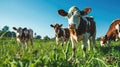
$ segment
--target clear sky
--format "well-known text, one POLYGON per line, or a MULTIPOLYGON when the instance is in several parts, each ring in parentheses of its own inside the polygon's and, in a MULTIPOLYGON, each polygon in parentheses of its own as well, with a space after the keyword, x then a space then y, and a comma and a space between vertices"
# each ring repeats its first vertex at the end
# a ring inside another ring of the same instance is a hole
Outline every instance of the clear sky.
POLYGON ((63 27, 67 27, 68 22, 67 19, 62 17, 58 15, 57 10, 61 9, 61 8, 67 11, 68 11, 71 6, 76 6, 81 10, 82 10, 86 7, 91 7, 92 9, 91 14, 90 12, 89 16, 93 16, 96 22, 97 32, 97 37, 104 36, 107 31, 112 21, 116 19, 120 19, 120 0, 0 0, 0 29, 4 26, 6 25, 10 27, 10 29, 11 31, 13 26, 18 27, 26 27, 31 28, 38 34, 36 35, 41 35, 43 37, 47 35, 50 37, 54 37, 54 33, 53 28, 50 27, 50 24, 59 23, 59 24, 63 24, 63 27))

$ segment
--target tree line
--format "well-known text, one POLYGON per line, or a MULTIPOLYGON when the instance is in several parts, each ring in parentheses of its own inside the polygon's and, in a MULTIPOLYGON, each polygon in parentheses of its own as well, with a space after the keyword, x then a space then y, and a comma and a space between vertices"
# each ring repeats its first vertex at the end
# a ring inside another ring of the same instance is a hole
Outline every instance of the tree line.
MULTIPOLYGON (((0 30, 0 37, 5 38, 16 37, 16 33, 14 31, 10 31, 9 26, 5 25, 7 26, 5 26, 1 29, 0 30)), ((41 35, 36 35, 38 34, 34 33, 34 39, 42 39, 41 35)), ((43 40, 51 40, 51 38, 50 37, 46 35, 46 36, 43 37, 43 40)), ((53 38, 52 37, 52 39, 53 39, 53 38)))

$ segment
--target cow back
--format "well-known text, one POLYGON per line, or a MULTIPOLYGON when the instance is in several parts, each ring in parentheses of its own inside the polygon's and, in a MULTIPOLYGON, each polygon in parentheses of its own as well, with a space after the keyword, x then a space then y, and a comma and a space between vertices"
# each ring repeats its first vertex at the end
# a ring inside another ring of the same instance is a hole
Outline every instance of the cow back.
MULTIPOLYGON (((108 31, 107 32, 106 34, 109 38, 113 33, 113 32, 117 31, 116 30, 115 26, 118 24, 120 24, 120 20, 114 20, 110 26, 108 31)), ((120 30, 120 29, 119 28, 119 30, 120 30)))
POLYGON ((95 22, 93 18, 86 18, 89 22, 89 23, 81 18, 79 19, 81 19, 80 22, 79 26, 77 30, 77 35, 81 35, 85 33, 85 32, 90 33, 90 36, 94 35, 94 34, 96 31, 96 26, 95 22))

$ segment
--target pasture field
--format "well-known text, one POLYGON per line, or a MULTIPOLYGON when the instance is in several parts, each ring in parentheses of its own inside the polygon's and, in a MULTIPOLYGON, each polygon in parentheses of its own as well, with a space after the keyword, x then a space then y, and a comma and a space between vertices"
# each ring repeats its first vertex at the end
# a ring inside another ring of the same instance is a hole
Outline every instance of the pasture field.
POLYGON ((27 49, 26 51, 24 44, 21 49, 19 49, 16 41, 15 38, 7 38, 5 39, 0 39, 0 67, 120 67, 120 41, 116 42, 112 42, 109 47, 100 47, 99 41, 97 41, 97 48, 95 52, 94 50, 93 52, 92 47, 90 51, 87 50, 87 58, 83 58, 82 52, 81 45, 80 43, 77 44, 76 55, 76 56, 75 60, 71 61, 68 61, 69 57, 70 58, 72 51, 71 44, 65 44, 64 46, 58 45, 55 44, 55 40, 50 40, 48 41, 37 39, 34 40, 34 47, 33 47, 29 45, 28 51, 27 49))

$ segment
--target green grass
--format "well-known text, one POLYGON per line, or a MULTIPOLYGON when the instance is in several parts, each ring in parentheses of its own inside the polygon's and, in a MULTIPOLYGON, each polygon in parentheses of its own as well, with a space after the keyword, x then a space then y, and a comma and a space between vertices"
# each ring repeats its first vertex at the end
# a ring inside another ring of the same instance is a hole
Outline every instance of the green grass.
POLYGON ((92 49, 91 47, 91 51, 88 51, 87 49, 87 58, 83 58, 82 52, 81 45, 79 42, 77 45, 76 54, 76 58, 72 62, 67 60, 71 57, 72 53, 72 49, 71 44, 67 44, 62 47, 61 45, 56 45, 54 40, 47 41, 41 40, 34 40, 34 47, 33 47, 29 45, 28 50, 26 50, 24 45, 21 47, 23 47, 22 50, 20 49, 19 48, 15 39, 16 38, 10 38, 6 39, 0 39, 0 67, 120 67, 120 41, 116 42, 112 42, 109 47, 100 47, 99 41, 97 41, 97 48, 95 53, 92 49))

